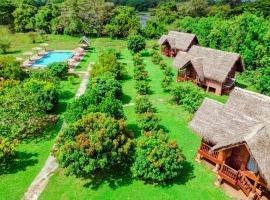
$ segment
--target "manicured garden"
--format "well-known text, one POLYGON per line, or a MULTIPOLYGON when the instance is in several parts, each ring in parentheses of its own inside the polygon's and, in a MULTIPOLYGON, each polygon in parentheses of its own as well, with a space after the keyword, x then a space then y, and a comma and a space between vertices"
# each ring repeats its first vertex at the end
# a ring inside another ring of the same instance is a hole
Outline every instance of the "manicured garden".
MULTIPOLYGON (((156 113, 161 119, 160 125, 169 133, 169 139, 175 139, 182 150, 186 160, 183 164, 183 169, 180 176, 164 184, 152 184, 133 178, 130 170, 123 168, 113 168, 104 171, 92 178, 77 178, 73 175, 66 175, 64 170, 61 168, 52 176, 47 187, 40 197, 40 199, 135 199, 153 199, 153 195, 157 199, 173 199, 177 198, 200 199, 227 199, 226 195, 219 189, 214 186, 214 175, 211 170, 195 162, 195 157, 200 141, 199 137, 193 133, 188 128, 188 121, 192 118, 192 114, 185 111, 183 107, 176 104, 170 100, 172 97, 170 93, 164 91, 161 85, 163 77, 163 72, 158 65, 152 63, 151 56, 146 53, 144 58, 145 68, 148 73, 150 81, 149 82, 151 93, 147 95, 156 109, 156 113)), ((138 124, 136 118, 134 103, 137 97, 137 93, 135 87, 136 83, 133 77, 133 57, 127 49, 125 41, 102 38, 100 39, 94 39, 93 42, 90 57, 90 62, 97 62, 100 52, 107 47, 111 47, 121 51, 120 63, 126 63, 127 74, 123 81, 121 80, 123 91, 122 101, 124 104, 124 112, 127 118, 128 127, 133 130, 135 139, 141 138, 142 134, 138 129, 138 124)), ((164 58, 170 67, 172 61, 170 58, 164 58)), ((227 97, 214 97, 221 101, 225 101, 227 97)), ((154 42, 148 42, 147 47, 150 48, 154 42)), ((210 98, 214 95, 209 95, 210 98)))

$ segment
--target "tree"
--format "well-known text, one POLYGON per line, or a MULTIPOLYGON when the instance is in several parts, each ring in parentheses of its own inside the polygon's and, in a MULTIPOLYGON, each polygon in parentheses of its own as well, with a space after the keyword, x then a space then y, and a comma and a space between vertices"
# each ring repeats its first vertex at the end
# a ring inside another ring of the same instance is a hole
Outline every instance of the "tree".
POLYGON ((183 164, 184 158, 182 151, 178 146, 175 140, 173 141, 168 141, 168 137, 161 131, 152 131, 146 133, 138 142, 135 157, 135 161, 132 167, 132 171, 134 176, 148 181, 154 182, 158 182, 158 183, 170 180, 180 175, 183 168, 183 164))
POLYGON ((69 67, 68 68, 68 64, 65 62, 60 62, 56 63, 53 63, 49 65, 48 66, 48 70, 51 75, 55 77, 57 77, 63 79, 67 76, 69 67))
POLYGON ((0 52, 4 54, 6 54, 11 45, 11 42, 8 40, 4 40, 0 39, 0 52))
POLYGON ((15 30, 18 32, 26 32, 31 31, 34 29, 35 25, 35 19, 34 17, 37 11, 37 9, 35 6, 23 3, 21 3, 16 9, 13 13, 14 19, 15 30))
POLYGON ((0 136, 0 167, 1 169, 1 164, 6 162, 15 155, 15 151, 16 141, 10 141, 6 138, 1 138, 0 136))
POLYGON ((266 67, 260 70, 260 75, 258 79, 257 84, 256 86, 258 90, 262 93, 270 96, 270 77, 269 79, 270 75, 270 66, 266 66, 266 67))
POLYGON ((21 80, 24 78, 25 74, 22 69, 19 62, 16 61, 14 57, 8 56, 1 56, 0 59, 0 77, 4 79, 10 79, 21 80))
POLYGON ((61 167, 67 168, 68 173, 73 174, 79 177, 93 175, 98 170, 103 170, 117 164, 125 164, 128 159, 133 146, 132 134, 123 120, 116 120, 101 113, 91 113, 78 121, 65 128, 60 134, 57 139, 54 151, 57 159, 61 167))
POLYGON ((131 52, 136 53, 137 53, 145 49, 146 45, 146 42, 144 37, 140 35, 132 35, 134 36, 129 36, 128 39, 128 48, 131 52))
POLYGON ((121 79, 126 73, 126 71, 125 64, 119 62, 117 58, 116 54, 107 52, 102 52, 99 57, 98 60, 98 61, 94 66, 91 72, 91 74, 94 78, 95 77, 102 75, 107 72, 109 72, 117 79, 121 79))
POLYGON ((172 90, 172 94, 175 101, 179 104, 183 106, 186 110, 190 112, 194 112, 198 109, 202 102, 204 98, 204 92, 198 86, 191 82, 184 82, 177 84, 172 90))
POLYGON ((136 34, 139 32, 141 27, 139 19, 135 10, 134 9, 134 8, 123 6, 121 6, 116 9, 116 12, 111 21, 105 27, 105 33, 106 33, 112 37, 115 38, 124 38, 130 36, 128 35, 136 34))
POLYGON ((152 104, 147 97, 144 96, 142 97, 137 98, 135 104, 136 102, 135 107, 135 112, 138 114, 140 114, 148 112, 153 112, 155 111, 155 107, 154 109, 152 104))
POLYGON ((39 110, 43 110, 47 112, 49 112, 53 110, 56 106, 58 102, 59 97, 59 93, 57 87, 52 83, 45 81, 33 79, 28 79, 24 82, 23 86, 26 93, 26 95, 31 94, 35 94, 34 96, 35 98, 33 99, 39 110))
POLYGON ((55 24, 55 17, 56 19, 59 15, 60 17, 60 10, 58 6, 58 4, 48 3, 48 4, 44 6, 39 9, 37 14, 35 16, 35 26, 37 29, 45 31, 47 33, 51 33, 52 31, 52 26, 54 22, 55 24))
POLYGON ((156 38, 158 38, 163 35, 166 31, 165 25, 160 22, 156 20, 148 20, 146 24, 146 26, 143 30, 143 32, 145 36, 146 37, 151 39, 156 38))
POLYGON ((146 112, 144 113, 140 115, 139 114, 138 121, 138 125, 140 129, 146 132, 156 130, 160 129, 159 128, 159 123, 160 119, 159 116, 158 116, 151 112, 146 112))
POLYGON ((147 80, 138 80, 140 81, 136 81, 135 86, 135 87, 137 91, 140 95, 145 95, 149 93, 150 92, 150 88, 149 84, 147 80))
POLYGON ((0 1, 0 24, 3 25, 10 25, 12 24, 14 19, 12 14, 14 11, 16 7, 15 7, 14 3, 10 0, 6 0, 4 1, 0 1))
POLYGON ((155 51, 152 55, 152 62, 155 64, 160 64, 160 63, 163 59, 159 53, 155 51))

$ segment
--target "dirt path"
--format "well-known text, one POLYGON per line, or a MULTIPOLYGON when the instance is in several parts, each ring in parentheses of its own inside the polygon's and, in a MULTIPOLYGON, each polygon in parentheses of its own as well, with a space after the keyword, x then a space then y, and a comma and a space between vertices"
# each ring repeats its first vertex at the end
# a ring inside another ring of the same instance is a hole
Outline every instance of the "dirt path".
MULTIPOLYGON (((22 200, 37 200, 40 194, 43 192, 47 185, 50 178, 58 167, 58 164, 55 157, 54 157, 50 154, 45 164, 39 173, 35 178, 26 192, 23 197, 22 200)), ((86 90, 88 82, 89 82, 89 73, 87 72, 82 72, 83 76, 80 86, 76 93, 75 98, 77 98, 84 94, 86 90)), ((66 123, 64 122, 61 128, 61 131, 66 125, 66 123)))

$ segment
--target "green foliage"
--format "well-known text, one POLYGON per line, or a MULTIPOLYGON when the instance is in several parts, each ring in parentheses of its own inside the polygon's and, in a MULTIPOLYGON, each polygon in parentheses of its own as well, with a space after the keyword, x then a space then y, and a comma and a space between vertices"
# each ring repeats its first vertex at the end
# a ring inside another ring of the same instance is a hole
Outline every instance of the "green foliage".
POLYGON ((260 75, 257 81, 257 85, 256 86, 258 90, 262 93, 267 95, 270 96, 270 66, 266 66, 266 67, 260 70, 260 75))
POLYGON ((155 20, 149 20, 148 22, 147 20, 146 26, 143 30, 143 32, 145 36, 146 37, 151 39, 156 38, 158 38, 166 32, 166 28, 165 25, 155 20))
POLYGON ((141 81, 136 81, 135 86, 135 88, 140 95, 145 95, 150 93, 150 86, 147 80, 139 80, 141 81))
POLYGON ((38 32, 34 32, 30 31, 32 32, 28 32, 28 36, 33 44, 36 43, 39 37, 39 33, 38 32))
POLYGON ((146 45, 146 42, 144 37, 140 35, 133 35, 128 37, 128 48, 131 52, 136 53, 137 53, 145 49, 146 45))
POLYGON ((0 25, 8 25, 12 24, 14 19, 13 20, 13 16, 12 14, 14 11, 16 7, 15 6, 13 2, 11 1, 13 0, 3 0, 5 1, 0 1, 0 25))
POLYGON ((151 112, 147 112, 140 114, 138 117, 138 125, 140 129, 146 132, 156 130, 160 129, 159 128, 159 123, 160 119, 159 116, 158 116, 151 112))
POLYGON ((186 110, 190 112, 194 112, 198 109, 202 102, 205 96, 203 90, 198 87, 198 86, 191 82, 180 82, 182 83, 178 83, 172 90, 172 94, 175 101, 179 104, 183 106, 186 110))
POLYGON ((191 0, 186 2, 180 3, 180 5, 178 7, 178 12, 183 16, 200 17, 206 16, 208 13, 209 9, 208 5, 208 1, 206 0, 191 0))
POLYGON ((10 79, 21 80, 24 78, 25 74, 22 69, 19 62, 17 62, 15 58, 10 56, 1 56, 0 59, 0 77, 4 79, 10 79))
POLYGON ((77 83, 77 81, 74 76, 70 75, 72 76, 68 76, 68 81, 73 85, 77 83))
POLYGON ((140 81, 140 80, 143 81, 147 81, 148 79, 148 73, 145 69, 145 68, 144 64, 140 64, 142 65, 138 65, 134 66, 134 75, 133 75, 135 80, 140 81))
POLYGON ((35 6, 23 3, 21 3, 16 9, 13 13, 14 18, 14 22, 15 30, 18 32, 26 32, 34 30, 35 24, 35 14, 37 13, 37 9, 35 6))
POLYGON ((12 142, 10 141, 6 138, 1 138, 0 136, 0 167, 1 169, 1 164, 7 162, 10 158, 14 156, 15 152, 16 141, 12 141, 12 142))
POLYGON ((170 91, 171 89, 171 85, 172 87, 173 80, 172 76, 167 75, 165 74, 162 80, 162 81, 161 85, 165 92, 166 91, 170 91))
POLYGON ((130 36, 128 35, 136 34, 140 31, 140 27, 141 27, 139 19, 137 16, 137 14, 134 8, 131 7, 121 6, 116 9, 116 12, 111 21, 105 27, 105 32, 109 35, 114 38, 122 38, 130 36))
POLYGON ((122 79, 126 72, 125 64, 119 62, 115 53, 111 53, 105 51, 101 53, 98 59, 98 62, 96 63, 91 71, 91 75, 94 77, 96 77, 102 75, 107 72, 109 72, 117 79, 122 79))
POLYGON ((159 53, 155 51, 152 56, 152 62, 155 64, 160 64, 161 60, 162 62, 162 57, 159 53))
POLYGON ((11 42, 8 40, 4 40, 0 39, 0 52, 4 54, 6 54, 11 45, 11 42))
POLYGON ((139 54, 135 54, 133 57, 133 60, 134 66, 138 65, 142 65, 143 63, 143 58, 142 60, 141 54, 137 53, 139 54))
POLYGON ((177 6, 176 2, 168 2, 166 3, 160 4, 158 8, 155 10, 154 15, 156 19, 158 22, 166 24, 170 24, 175 21, 175 19, 179 16, 177 8, 177 6))
POLYGON ((12 84, 0 84, 5 86, 1 89, 0 102, 0 137, 3 137, 11 139, 20 139, 32 137, 35 137, 43 131, 50 123, 55 122, 55 118, 46 115, 44 110, 40 110, 36 103, 36 93, 29 93, 25 91, 21 84, 19 82, 12 84))
POLYGON ((62 79, 66 77, 68 72, 68 70, 69 68, 67 63, 65 62, 57 62, 59 63, 55 63, 51 64, 47 67, 50 74, 51 72, 52 76, 57 77, 62 79))
POLYGON ((79 98, 75 100, 68 104, 67 110, 65 116, 66 122, 70 123, 74 122, 82 118, 82 116, 86 115, 90 112, 103 112, 117 119, 124 118, 123 106, 120 100, 122 93, 122 87, 120 83, 116 80, 109 74, 104 74, 104 75, 92 79, 89 84, 86 93, 79 98))
POLYGON ((152 104, 147 97, 143 96, 138 98, 137 97, 135 104, 136 102, 135 107, 135 113, 140 114, 148 112, 155 112, 155 109, 152 104))
POLYGON ((56 141, 56 146, 54 151, 60 166, 66 168, 68 173, 81 177, 92 175, 98 170, 103 170, 117 164, 125 164, 129 157, 129 155, 133 145, 132 134, 123 120, 116 120, 101 113, 91 113, 80 120, 72 124, 63 130, 63 131, 58 137, 56 141))
POLYGON ((30 94, 34 94, 34 99, 37 109, 46 111, 47 112, 52 111, 56 106, 58 102, 59 97, 59 93, 57 88, 53 83, 45 81, 33 79, 28 79, 23 83, 24 90, 26 93, 26 95, 30 94))
POLYGON ((146 133, 138 142, 137 145, 135 161, 132 167, 132 171, 134 176, 148 181, 154 182, 158 182, 158 183, 170 180, 180 175, 183 167, 183 163, 184 159, 182 151, 178 146, 175 140, 173 141, 168 141, 168 137, 161 131, 156 132, 156 131, 146 133))

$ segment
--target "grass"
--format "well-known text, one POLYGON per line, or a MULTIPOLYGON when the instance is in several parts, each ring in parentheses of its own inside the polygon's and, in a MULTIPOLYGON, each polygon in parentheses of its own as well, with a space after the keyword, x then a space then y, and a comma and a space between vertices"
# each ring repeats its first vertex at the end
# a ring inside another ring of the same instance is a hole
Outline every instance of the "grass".
MULTIPOLYGON (((128 170, 120 169, 115 169, 109 173, 105 173, 99 178, 95 180, 86 180, 64 175, 63 169, 58 169, 56 174, 52 176, 47 187, 40 197, 41 200, 59 200, 57 199, 68 200, 77 199, 84 200, 88 199, 103 200, 125 199, 148 200, 153 199, 157 200, 182 199, 202 199, 213 200, 218 199, 222 200, 229 199, 221 190, 214 186, 215 174, 209 169, 194 161, 195 155, 200 143, 200 138, 188 129, 188 121, 192 118, 191 114, 187 112, 181 107, 169 101, 158 102, 159 98, 170 98, 170 94, 163 91, 160 84, 162 79, 162 72, 159 67, 153 64, 150 57, 145 57, 146 68, 150 75, 152 93, 149 97, 154 103, 154 105, 157 109, 157 114, 162 118, 161 123, 169 132, 170 139, 175 139, 182 149, 187 161, 181 176, 165 186, 147 184, 143 182, 132 178, 128 170)), ((121 62, 126 63, 128 74, 126 80, 122 81, 124 96, 122 100, 126 103, 134 102, 136 96, 136 92, 134 88, 134 81, 132 78, 133 71, 132 56, 128 51, 124 41, 103 38, 92 41, 94 48, 90 59, 96 62, 99 51, 106 47, 112 47, 120 49, 122 52, 121 62)), ((136 118, 134 110, 134 106, 125 106, 125 112, 129 127, 134 130, 136 138, 140 137, 136 123, 136 118)), ((220 101, 226 101, 227 97, 217 97, 213 95, 209 95, 210 98, 214 98, 220 101)), ((166 58, 167 63, 172 63, 171 59, 166 58)))
POLYGON ((33 180, 43 166, 48 156, 53 145, 54 139, 60 129, 63 122, 62 115, 66 109, 66 105, 72 99, 76 92, 80 82, 80 78, 76 78, 76 84, 72 84, 66 80, 62 81, 60 86, 61 90, 61 94, 59 103, 55 112, 55 114, 60 114, 60 119, 57 124, 48 128, 44 133, 44 137, 41 139, 22 143, 17 147, 18 157, 14 162, 10 163, 10 167, 5 171, 0 173, 0 200, 16 200, 20 199, 27 190, 33 180))

